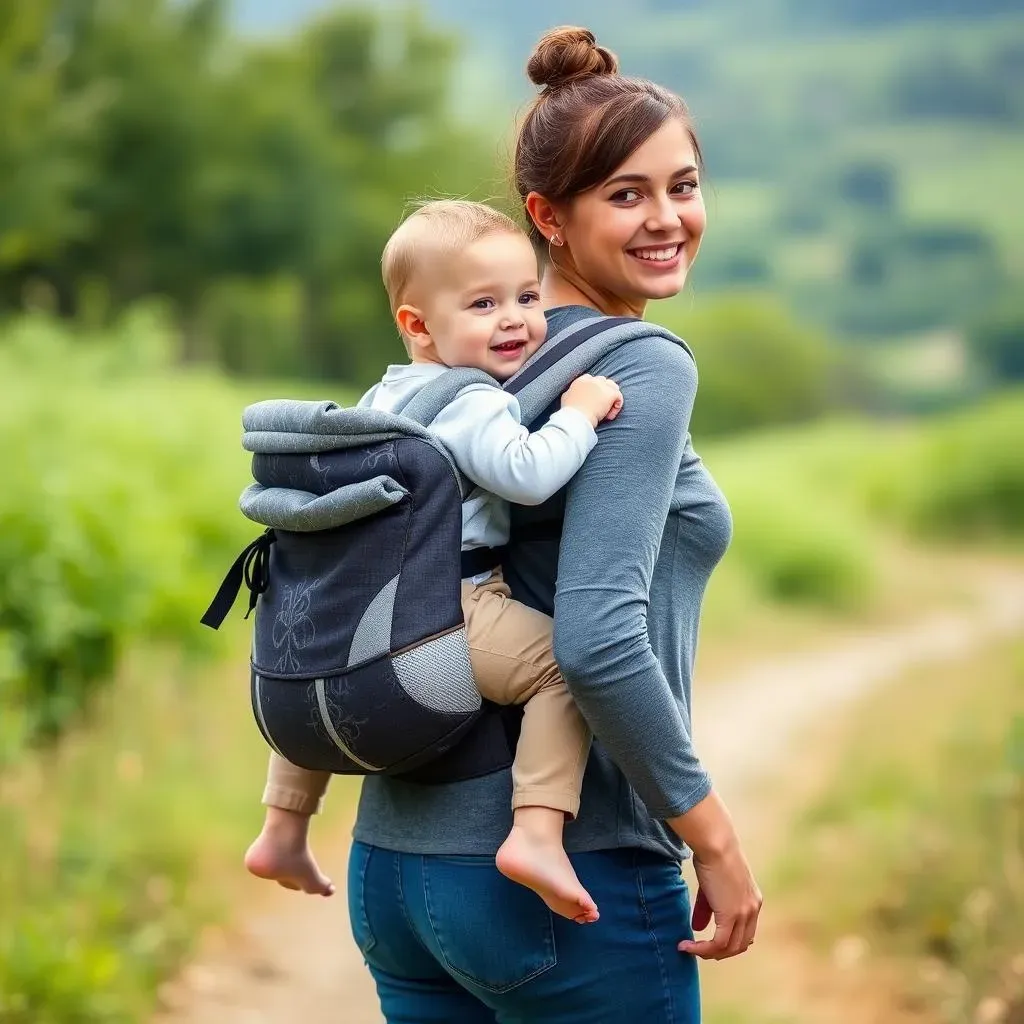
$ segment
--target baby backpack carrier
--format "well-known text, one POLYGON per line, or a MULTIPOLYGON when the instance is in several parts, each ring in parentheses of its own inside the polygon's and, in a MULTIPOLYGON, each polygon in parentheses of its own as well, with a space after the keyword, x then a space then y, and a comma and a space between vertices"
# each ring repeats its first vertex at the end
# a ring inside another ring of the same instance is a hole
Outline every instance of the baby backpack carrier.
MULTIPOLYGON (((461 579, 500 566, 504 552, 496 548, 461 552, 461 503, 472 486, 427 427, 468 384, 496 382, 482 371, 454 368, 434 379, 395 414, 325 402, 274 400, 251 405, 243 414, 243 447, 252 454, 253 483, 240 498, 241 512, 266 530, 239 555, 201 622, 217 629, 244 583, 249 591, 249 612, 255 610, 251 663, 251 704, 260 731, 271 748, 297 766, 339 774, 383 773, 422 782, 450 781, 486 774, 512 763, 519 710, 499 709, 482 700, 473 680, 461 606, 461 579)), ((524 423, 537 422, 572 382, 610 349, 635 337, 661 334, 682 345, 675 336, 635 319, 597 317, 574 324, 548 341, 504 387, 518 398, 524 423)))

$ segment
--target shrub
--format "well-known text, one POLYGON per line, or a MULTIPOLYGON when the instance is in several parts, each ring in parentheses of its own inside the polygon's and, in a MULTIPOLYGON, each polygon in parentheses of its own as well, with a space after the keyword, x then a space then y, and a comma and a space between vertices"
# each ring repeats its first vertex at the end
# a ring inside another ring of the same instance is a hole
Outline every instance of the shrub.
POLYGON ((657 318, 689 342, 696 354, 701 384, 692 420, 695 437, 778 424, 800 422, 822 414, 834 403, 833 351, 826 338, 795 322, 784 308, 764 298, 736 295, 714 300, 688 312, 679 301, 660 310, 657 318))
POLYGON ((247 470, 237 444, 240 401, 226 385, 154 373, 163 341, 154 322, 140 316, 122 323, 106 346, 75 338, 44 320, 17 324, 0 352, 0 374, 10 387, 0 408, 0 429, 6 441, 5 480, 0 492, 0 750, 0 765, 26 738, 56 735, 85 704, 91 691, 112 676, 119 655, 134 637, 163 637, 192 648, 211 642, 196 622, 219 569, 240 546, 247 530, 234 505, 247 470))
POLYGON ((870 592, 873 577, 872 556, 863 534, 854 522, 839 509, 823 503, 807 491, 800 492, 779 486, 757 487, 756 481, 729 488, 729 498, 735 519, 734 555, 762 594, 770 600, 818 605, 839 610, 859 607, 870 592))
POLYGON ((1024 536, 1024 463, 1020 451, 1020 438, 1024 436, 1024 400, 1019 396, 1011 396, 929 425, 920 435, 907 441, 885 460, 885 472, 877 475, 872 484, 874 502, 885 512, 924 536, 949 539, 1003 538, 1024 536))

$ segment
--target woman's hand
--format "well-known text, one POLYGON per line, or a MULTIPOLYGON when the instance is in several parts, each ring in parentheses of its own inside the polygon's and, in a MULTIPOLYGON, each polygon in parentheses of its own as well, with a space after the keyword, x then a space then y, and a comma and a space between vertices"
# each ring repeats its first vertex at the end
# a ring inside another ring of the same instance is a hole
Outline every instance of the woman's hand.
POLYGON ((746 859, 737 842, 721 853, 705 858, 694 855, 693 860, 698 883, 698 891, 693 913, 693 930, 702 931, 714 917, 715 930, 710 940, 687 940, 679 943, 678 950, 706 959, 722 960, 745 952, 753 941, 763 900, 746 859))
POLYGON ((692 924, 695 932, 703 931, 714 918, 715 932, 710 940, 685 940, 679 943, 678 950, 706 959, 720 960, 745 952, 754 939, 762 902, 762 896, 743 852, 728 812, 717 793, 713 792, 683 815, 670 819, 666 822, 693 851, 693 861, 698 883, 698 891, 694 906, 692 924))

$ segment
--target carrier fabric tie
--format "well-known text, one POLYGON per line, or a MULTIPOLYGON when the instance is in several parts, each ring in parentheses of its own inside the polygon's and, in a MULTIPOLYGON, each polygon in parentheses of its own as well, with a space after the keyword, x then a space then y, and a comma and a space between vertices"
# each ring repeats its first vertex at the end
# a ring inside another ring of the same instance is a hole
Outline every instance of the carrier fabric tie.
POLYGON ((241 552, 227 573, 216 595, 201 620, 202 624, 216 630, 223 622, 234 603, 243 582, 250 594, 246 620, 255 608, 260 594, 265 592, 269 584, 269 571, 270 549, 277 539, 273 529, 268 529, 241 552))

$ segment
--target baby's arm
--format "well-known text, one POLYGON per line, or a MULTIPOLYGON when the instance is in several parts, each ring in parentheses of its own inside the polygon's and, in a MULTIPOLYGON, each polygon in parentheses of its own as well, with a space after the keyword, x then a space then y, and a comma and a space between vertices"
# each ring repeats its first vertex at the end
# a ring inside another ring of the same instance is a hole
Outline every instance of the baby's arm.
POLYGON ((577 380, 563 398, 563 403, 542 428, 531 433, 521 424, 518 400, 499 389, 481 384, 468 387, 431 423, 431 429, 451 452, 459 467, 475 484, 513 503, 528 505, 541 503, 565 485, 578 470, 598 439, 594 428, 605 416, 616 415, 622 398, 613 382, 588 377, 577 380))

